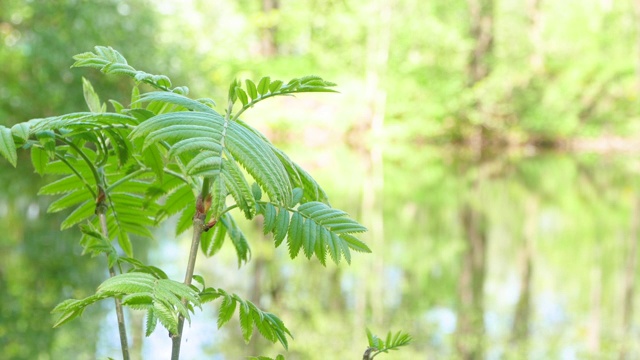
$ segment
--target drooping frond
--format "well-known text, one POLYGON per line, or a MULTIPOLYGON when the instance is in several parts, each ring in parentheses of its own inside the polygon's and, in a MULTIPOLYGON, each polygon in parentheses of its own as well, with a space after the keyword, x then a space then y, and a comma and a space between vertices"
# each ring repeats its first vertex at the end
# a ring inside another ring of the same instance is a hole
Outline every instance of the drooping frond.
POLYGON ((136 103, 147 102, 157 102, 174 104, 188 110, 213 113, 218 114, 215 110, 209 106, 207 106, 204 102, 198 101, 176 93, 159 91, 142 94, 136 103))
MULTIPOLYGON (((91 165, 82 159, 72 156, 72 152, 66 150, 66 157, 60 157, 64 160, 53 161, 44 167, 44 173, 50 174, 65 175, 62 178, 47 185, 40 189, 39 194, 59 196, 48 208, 48 212, 57 212, 69 209, 74 209, 61 224, 61 229, 66 229, 86 220, 91 220, 95 227, 99 227, 99 221, 95 215, 96 207, 96 190, 100 185, 106 192, 106 213, 108 234, 111 239, 117 239, 121 247, 127 255, 132 256, 133 251, 130 239, 131 234, 147 237, 152 236, 149 228, 155 225, 155 217, 159 209, 155 202, 148 202, 145 197, 152 178, 144 176, 150 172, 140 169, 128 174, 122 171, 116 158, 112 158, 102 167, 100 172, 103 177, 100 184, 96 183, 95 171, 91 170, 91 165)), ((95 159, 97 155, 87 148, 82 151, 89 160, 95 159)), ((82 241, 86 241, 86 234, 82 241)))
POLYGON ((170 79, 164 75, 155 75, 147 73, 143 71, 139 71, 132 67, 122 55, 111 47, 97 46, 94 48, 95 52, 87 52, 73 56, 76 61, 72 67, 87 67, 96 68, 106 74, 119 74, 128 76, 139 82, 144 82, 158 89, 166 91, 170 91, 182 94, 188 94, 188 88, 182 87, 171 88, 172 84, 170 79))
POLYGON ((236 123, 227 121, 215 112, 188 111, 163 114, 154 117, 140 124, 131 134, 132 139, 144 138, 144 148, 158 142, 165 142, 170 145, 169 156, 180 157, 185 161, 186 174, 190 176, 206 176, 215 177, 220 175, 224 177, 226 188, 249 218, 254 212, 248 184, 242 173, 237 167, 236 163, 241 165, 267 193, 272 200, 286 205, 290 200, 292 189, 287 171, 268 143, 247 128, 236 123))
POLYGON ((248 343, 252 337, 254 326, 263 337, 273 343, 278 342, 286 349, 288 349, 288 342, 287 335, 292 338, 291 334, 282 321, 275 315, 261 310, 251 302, 243 299, 235 294, 230 294, 223 290, 209 287, 203 290, 200 294, 201 303, 205 303, 222 297, 222 301, 218 315, 217 324, 219 328, 228 322, 238 308, 239 320, 244 341, 248 343))
POLYGON ((295 209, 283 207, 267 202, 259 202, 258 213, 264 215, 264 234, 273 233, 276 247, 280 245, 286 237, 290 255, 293 260, 302 250, 308 259, 315 254, 322 264, 326 265, 327 252, 333 261, 338 264, 343 256, 349 264, 351 260, 350 250, 361 252, 371 252, 369 248, 353 235, 366 231, 365 227, 349 217, 345 212, 330 207, 325 203, 313 201, 302 204, 295 209))
POLYGON ((400 347, 409 345, 413 340, 410 334, 400 331, 394 333, 390 331, 388 333, 385 340, 383 340, 374 334, 367 328, 366 331, 369 347, 374 350, 375 353, 372 357, 378 354, 383 353, 387 353, 391 350, 398 350, 400 347))
POLYGON ((298 164, 293 161, 281 150, 275 146, 261 133, 243 121, 238 119, 236 122, 258 137, 262 139, 264 143, 268 145, 270 149, 277 157, 286 171, 289 177, 291 183, 294 188, 299 188, 303 190, 303 197, 298 201, 288 204, 293 207, 299 202, 318 201, 328 203, 328 197, 326 193, 310 174, 303 169, 298 164))
POLYGON ((53 309, 52 313, 60 313, 59 317, 54 326, 59 326, 80 315, 86 307, 97 301, 111 297, 122 297, 122 304, 137 309, 147 310, 153 324, 147 324, 147 334, 150 334, 149 328, 155 328, 155 322, 159 321, 172 334, 177 334, 178 317, 181 316, 190 321, 190 308, 183 303, 183 299, 187 299, 191 305, 200 306, 200 296, 192 287, 173 280, 160 278, 144 272, 131 272, 112 277, 103 282, 98 288, 96 294, 81 300, 70 299, 63 302, 53 309))
POLYGON ((223 213, 216 225, 203 235, 201 242, 201 248, 204 254, 209 257, 215 255, 221 248, 226 238, 230 239, 236 251, 239 267, 244 263, 248 262, 251 256, 251 251, 247 240, 243 232, 233 218, 229 213, 223 213))

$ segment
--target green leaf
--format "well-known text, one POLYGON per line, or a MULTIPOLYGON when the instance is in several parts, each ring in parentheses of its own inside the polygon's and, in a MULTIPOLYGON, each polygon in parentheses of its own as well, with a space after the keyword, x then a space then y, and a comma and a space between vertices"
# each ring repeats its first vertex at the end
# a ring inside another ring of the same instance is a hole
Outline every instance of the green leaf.
POLYGON ((117 101, 112 99, 109 100, 109 101, 112 105, 114 109, 115 112, 119 114, 122 113, 125 108, 124 109, 124 105, 123 105, 117 101))
POLYGON ((314 221, 305 221, 302 237, 302 247, 305 255, 309 260, 313 254, 315 250, 315 244, 318 232, 317 226, 314 221))
POLYGON ((366 331, 368 342, 369 347, 374 347, 375 349, 376 345, 374 340, 374 336, 372 333, 369 328, 366 328, 366 331))
POLYGON ((339 264, 341 257, 341 248, 339 243, 342 241, 339 238, 335 233, 331 232, 327 242, 326 242, 329 252, 329 254, 334 262, 337 264, 339 264))
POLYGON ((227 191, 234 199, 238 207, 243 213, 247 219, 253 219, 257 210, 255 200, 251 188, 239 166, 234 162, 227 159, 223 159, 222 176, 224 180, 227 191))
POLYGON ((123 296, 122 300, 122 304, 125 305, 140 308, 144 307, 148 305, 152 305, 153 301, 153 293, 148 292, 146 293, 138 293, 130 294, 123 296))
POLYGON ((215 226, 224 225, 227 229, 227 233, 229 237, 233 244, 237 254, 238 260, 238 266, 240 267, 244 261, 244 263, 249 261, 251 254, 248 242, 246 238, 238 225, 230 214, 226 213, 218 220, 222 223, 215 226))
POLYGON ((338 243, 340 247, 340 251, 341 251, 343 256, 344 256, 346 262, 350 265, 351 263, 351 254, 349 246, 347 242, 345 241, 339 241, 338 243))
POLYGON ((298 212, 294 212, 291 218, 291 222, 289 227, 288 236, 289 254, 292 259, 296 258, 302 245, 303 237, 304 219, 298 212))
POLYGON ((160 302, 154 302, 153 307, 154 313, 159 321, 172 335, 177 334, 178 322, 178 317, 168 305, 164 303, 160 302))
POLYGON ((154 82, 160 87, 166 88, 170 88, 172 84, 171 83, 170 79, 167 76, 163 75, 157 75, 153 76, 153 82, 154 82))
POLYGON ((183 210, 187 207, 195 208, 196 200, 192 189, 189 185, 185 184, 180 184, 180 186, 173 191, 165 200, 165 203, 161 210, 163 215, 171 216, 183 210))
POLYGON ((272 325, 267 321, 266 321, 263 313, 259 311, 252 311, 253 322, 255 323, 256 327, 261 335, 266 339, 272 342, 278 341, 274 331, 270 325, 272 325))
POLYGON ((31 147, 31 161, 35 171, 42 176, 44 174, 45 168, 49 160, 48 154, 42 149, 38 147, 31 147))
POLYGON ((284 239, 287 233, 289 225, 289 214, 287 210, 283 208, 279 208, 274 229, 274 238, 275 246, 278 247, 284 239))
POLYGON ((237 95, 236 90, 239 84, 238 80, 234 80, 230 85, 228 94, 228 98, 231 104, 235 103, 235 102, 237 99, 237 95))
POLYGON ((104 113, 106 110, 106 105, 101 103, 97 94, 91 84, 86 78, 82 77, 83 87, 83 92, 85 101, 90 111, 96 113, 104 113))
POLYGON ((124 252, 128 257, 133 257, 133 249, 131 241, 125 229, 121 228, 121 230, 119 233, 118 239, 118 243, 124 252))
POLYGON ((227 197, 227 189, 224 185, 224 180, 219 177, 213 178, 213 182, 211 185, 211 198, 212 196, 211 205, 211 217, 215 219, 219 218, 225 208, 225 200, 227 197))
POLYGON ((141 109, 143 105, 139 102, 140 96, 140 91, 138 86, 134 86, 132 89, 131 100, 131 106, 130 104, 131 109, 141 109))
POLYGON ((98 288, 98 292, 110 294, 121 294, 144 293, 153 292, 157 279, 150 274, 138 272, 132 272, 118 275, 105 280, 98 288))
POLYGON ((95 211, 95 203, 92 201, 86 201, 81 205, 76 208, 60 225, 60 229, 63 230, 67 229, 89 218, 94 215, 95 211))
POLYGON ((304 193, 302 189, 297 187, 293 189, 293 194, 292 199, 290 205, 292 207, 296 206, 302 199, 304 193))
POLYGON ((276 80, 270 83, 269 90, 271 93, 276 93, 282 87, 283 83, 281 80, 276 80))
POLYGON ((145 164, 149 166, 160 180, 162 180, 164 176, 164 160, 160 152, 159 148, 155 145, 151 146, 147 146, 142 152, 144 157, 145 164))
POLYGON ((258 93, 262 96, 266 95, 269 91, 270 79, 270 77, 266 76, 268 77, 264 77, 260 80, 258 85, 257 88, 258 93))
POLYGON ((176 141, 191 138, 209 137, 212 141, 221 139, 224 126, 224 120, 219 114, 215 113, 199 112, 190 111, 188 112, 176 112, 158 115, 141 123, 129 136, 133 139, 141 137, 145 137, 144 146, 146 147, 153 143, 161 141, 176 141))
POLYGON ((229 124, 225 144, 230 153, 237 162, 241 164, 260 186, 268 194, 271 201, 285 204, 289 203, 292 193, 292 187, 285 168, 271 149, 268 143, 258 136, 245 124, 236 121, 229 124))
POLYGON ((30 134, 29 129, 30 131, 30 124, 27 122, 23 122, 21 123, 15 124, 11 129, 13 136, 24 141, 28 140, 30 134))
POLYGON ((348 234, 341 234, 340 237, 342 239, 348 244, 349 248, 350 248, 356 251, 366 253, 370 253, 372 252, 368 246, 364 243, 352 235, 348 234))
POLYGON ((0 126, 0 155, 4 156, 15 168, 17 165, 17 155, 15 142, 14 142, 11 129, 7 128, 3 126, 0 126))
POLYGON ((213 141, 209 138, 203 137, 198 138, 188 138, 184 140, 179 141, 172 146, 169 152, 169 157, 175 157, 187 152, 191 152, 198 153, 206 150, 216 154, 220 154, 222 150, 222 146, 220 144, 213 141))
POLYGON ((203 289, 205 288, 205 281, 203 276, 195 274, 195 275, 192 276, 192 279, 196 282, 202 285, 203 289))
POLYGON ((248 97, 246 93, 242 88, 238 86, 235 91, 243 106, 245 106, 247 105, 249 101, 248 97))
POLYGON ((52 203, 50 205, 47 210, 48 213, 54 213, 66 209, 70 207, 84 202, 93 199, 91 194, 87 191, 83 190, 77 190, 69 193, 61 197, 52 203))
POLYGON ((247 91, 250 98, 253 100, 257 99, 258 95, 257 90, 257 88, 254 82, 248 79, 245 82, 247 91))
POLYGON ((260 187, 257 183, 253 182, 251 186, 252 193, 254 197, 255 201, 260 201, 262 197, 262 191, 260 187))
POLYGON ((90 253, 94 257, 105 253, 109 257, 115 256, 117 259, 117 253, 110 240, 108 239, 101 233, 89 221, 87 224, 79 226, 84 235, 81 241, 81 244, 84 248, 83 254, 90 253))
POLYGON ((283 346, 286 349, 288 349, 288 340, 286 339, 286 335, 292 336, 291 334, 284 324, 281 319, 280 319, 275 315, 271 313, 265 312, 264 315, 265 318, 273 329, 277 339, 283 346))
POLYGON ((176 236, 181 234, 188 229, 193 225, 193 218, 195 214, 195 205, 190 205, 185 207, 176 225, 176 236))
POLYGON ((219 152, 203 151, 198 154, 186 165, 185 170, 188 175, 193 176, 198 176, 196 175, 214 177, 218 178, 221 170, 222 162, 219 152))
POLYGON ((219 329, 227 322, 231 319, 235 311, 236 305, 236 301, 230 296, 226 295, 223 299, 218 315, 217 325, 219 329))
POLYGON ((180 106, 190 110, 208 113, 219 114, 214 110, 210 107, 198 101, 176 93, 163 91, 152 92, 146 93, 139 97, 136 101, 136 103, 147 102, 151 102, 156 101, 164 103, 168 103, 180 106))
POLYGON ((263 213, 264 218, 263 227, 263 231, 265 235, 273 231, 276 224, 277 212, 275 207, 271 203, 266 203, 263 207, 263 213))
POLYGON ((158 320, 154 313, 153 308, 150 308, 147 312, 145 329, 145 336, 148 337, 152 334, 156 327, 158 322, 158 320))
POLYGON ((76 310, 72 311, 68 311, 64 313, 57 319, 53 325, 54 328, 58 327, 80 316, 83 312, 83 310, 76 310))
POLYGON ((251 315, 250 308, 245 302, 241 302, 239 310, 239 316, 240 324, 244 341, 248 344, 252 336, 253 332, 253 319, 251 315))
POLYGON ((315 247, 314 252, 316 256, 322 265, 326 267, 326 250, 327 248, 325 244, 327 243, 327 237, 330 236, 328 232, 324 228, 318 227, 319 235, 315 243, 315 247))
POLYGON ((222 223, 218 223, 209 231, 213 232, 211 238, 201 241, 201 248, 203 252, 206 256, 210 257, 216 254, 221 248, 224 242, 227 232, 226 228, 222 223))

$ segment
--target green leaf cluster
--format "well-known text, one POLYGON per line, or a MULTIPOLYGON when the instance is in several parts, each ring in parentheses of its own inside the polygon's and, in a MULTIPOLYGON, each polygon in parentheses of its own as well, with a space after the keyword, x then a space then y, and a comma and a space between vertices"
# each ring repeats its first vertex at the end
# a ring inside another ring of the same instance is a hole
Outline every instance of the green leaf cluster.
POLYGON ((231 83, 229 90, 229 102, 232 104, 239 100, 243 107, 241 112, 253 106, 257 103, 267 98, 282 95, 290 95, 295 93, 316 92, 337 92, 332 89, 337 84, 324 80, 318 76, 307 76, 300 78, 292 79, 286 84, 280 80, 276 80, 272 81, 270 77, 266 76, 261 78, 257 84, 249 79, 245 80, 245 88, 242 87, 242 83, 237 80, 231 83))
POLYGON ((78 300, 73 299, 64 301, 53 309, 52 313, 60 313, 59 317, 54 326, 59 326, 80 315, 87 306, 105 298, 116 297, 121 298, 123 305, 147 312, 146 331, 147 337, 151 334, 159 321, 172 335, 177 333, 179 315, 190 321, 190 314, 193 310, 192 306, 199 306, 200 302, 197 291, 189 286, 174 280, 159 278, 147 273, 139 272, 131 272, 112 277, 101 284, 94 295, 78 300))
POLYGON ((263 230, 265 234, 273 233, 275 246, 278 247, 286 237, 290 257, 293 259, 297 257, 301 250, 309 260, 314 254, 322 264, 326 265, 327 252, 334 262, 338 264, 343 256, 349 265, 351 261, 351 250, 368 253, 372 251, 366 245, 356 238, 354 234, 364 232, 366 228, 354 220, 348 217, 346 213, 340 210, 332 208, 323 202, 312 201, 301 204, 295 209, 289 207, 279 206, 269 202, 259 202, 258 213, 264 215, 264 225, 263 230))
POLYGON ((152 237, 151 229, 172 216, 178 216, 176 236, 198 223, 198 232, 204 231, 199 246, 206 256, 214 256, 228 238, 236 250, 239 266, 249 261, 251 254, 249 243, 230 212, 236 208, 249 220, 260 214, 264 217, 264 232, 273 234, 276 248, 286 239, 291 259, 296 258, 301 250, 309 260, 314 254, 324 266, 328 255, 337 265, 343 257, 350 264, 352 251, 370 252, 369 248, 355 236, 367 230, 343 211, 330 207, 326 193, 310 175, 256 129, 240 119, 240 115, 258 102, 270 97, 308 92, 334 92, 332 83, 313 75, 285 82, 264 77, 257 84, 247 79, 244 89, 237 80, 230 86, 228 107, 222 116, 212 99, 190 99, 187 87, 174 87, 167 76, 150 74, 133 68, 120 53, 109 47, 97 46, 94 51, 76 55, 73 67, 97 68, 104 73, 124 75, 136 81, 128 107, 114 100, 103 103, 88 80, 83 79, 83 93, 89 111, 31 120, 9 128, 0 126, 0 155, 16 166, 18 148, 29 151, 34 169, 38 174, 56 176, 56 180, 41 188, 38 194, 56 197, 47 212, 70 212, 60 226, 63 230, 79 224, 82 232, 81 244, 86 254, 106 256, 112 277, 101 284, 94 295, 81 299, 69 299, 58 305, 52 312, 60 314, 54 326, 59 326, 81 315, 86 307, 104 298, 119 298, 123 305, 146 312, 146 335, 151 334, 159 323, 173 334, 181 332, 181 319, 189 320, 194 308, 221 297, 218 328, 228 322, 237 309, 243 337, 248 342, 255 328, 267 339, 287 347, 291 333, 276 315, 258 309, 254 304, 224 290, 204 286, 204 279, 196 275, 193 279, 202 284, 200 292, 195 286, 170 280, 162 269, 144 264, 134 257, 132 236, 152 237), (155 90, 141 94, 141 84, 149 85, 155 90), (231 113, 238 99, 243 106, 236 114, 231 113), (108 111, 107 102, 114 110, 108 111))
POLYGON ((222 289, 209 287, 203 289, 200 295, 202 304, 220 298, 222 299, 218 314, 217 324, 219 328, 228 322, 233 316, 238 308, 238 316, 243 338, 247 344, 252 337, 255 327, 262 336, 273 343, 278 342, 286 349, 288 348, 288 342, 287 335, 293 339, 292 335, 280 318, 271 313, 260 310, 256 305, 249 301, 243 299, 236 294, 230 294, 222 289))
POLYGON ((408 334, 401 331, 396 332, 395 334, 390 331, 386 336, 385 340, 383 340, 374 334, 368 329, 366 331, 369 345, 369 349, 373 349, 373 352, 369 359, 372 359, 376 356, 382 353, 387 353, 391 350, 398 350, 400 347, 409 345, 412 341, 412 337, 408 334))
POLYGON ((134 69, 119 52, 110 47, 96 46, 94 52, 87 52, 73 56, 76 61, 72 67, 87 67, 96 68, 106 74, 119 74, 128 76, 133 78, 138 82, 146 83, 158 89, 184 94, 188 94, 188 88, 184 87, 179 87, 171 89, 172 84, 170 79, 164 75, 155 75, 134 69))
POLYGON ((273 358, 265 356, 250 357, 247 359, 254 360, 285 360, 285 358, 284 356, 279 354, 275 357, 277 358, 273 358))

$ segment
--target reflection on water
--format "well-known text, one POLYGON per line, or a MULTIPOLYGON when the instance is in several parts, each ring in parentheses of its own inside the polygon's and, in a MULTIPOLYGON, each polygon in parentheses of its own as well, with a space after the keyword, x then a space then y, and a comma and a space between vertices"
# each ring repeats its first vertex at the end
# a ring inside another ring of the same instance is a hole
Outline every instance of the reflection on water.
MULTIPOLYGON (((333 206, 343 208, 371 228, 372 210, 363 205, 368 199, 361 194, 367 173, 385 186, 375 199, 384 222, 382 239, 371 242, 371 233, 363 238, 373 246, 373 255, 354 254, 352 266, 323 266, 305 259, 287 260, 286 248, 273 249, 268 239, 262 239, 254 225, 245 227, 253 246, 253 262, 238 271, 232 248, 224 249, 220 257, 199 260, 198 269, 213 285, 234 291, 282 317, 295 336, 286 359, 359 359, 367 344, 363 329, 367 326, 379 334, 402 329, 414 335, 414 345, 387 356, 391 359, 528 359, 639 358, 636 301, 638 239, 640 228, 640 158, 624 155, 577 155, 551 154, 475 159, 440 151, 423 150, 419 156, 386 155, 383 172, 376 175, 365 170, 357 154, 339 153, 341 174, 353 174, 343 180, 321 168, 312 171, 331 196, 333 206)), ((39 257, 42 244, 18 234, 17 222, 3 211, 2 224, 2 236, 3 260, 20 257, 20 267, 10 260, 0 262, 3 303, 21 303, 35 297, 34 286, 48 289, 46 307, 68 296, 70 275, 76 288, 83 277, 74 273, 73 267, 98 261, 74 256, 54 270, 39 257), (47 270, 37 284, 30 278, 47 270)), ((195 317, 188 345, 216 359, 238 359, 248 355, 273 355, 283 351, 259 338, 244 347, 237 323, 232 322, 220 331, 215 331, 215 307, 205 306, 202 318, 195 317)), ((14 338, 60 345, 60 337, 71 328, 44 331, 32 324, 50 321, 40 312, 2 306, 0 326, 3 349, 15 342, 14 338), (28 325, 13 327, 6 324, 23 321, 28 325), (36 331, 49 340, 28 336, 36 331)), ((181 239, 179 250, 169 255, 160 249, 153 251, 149 261, 182 263, 180 252, 186 252, 186 239, 181 239)), ((37 221, 25 227, 24 234, 42 233, 42 210, 37 221)), ((162 334, 144 349, 147 358, 157 351, 166 334, 162 334)), ((72 323, 91 333, 92 323, 86 316, 72 323)), ((64 253, 73 253, 72 239, 67 238, 64 253)), ((17 359, 38 358, 32 353, 10 357, 17 359)), ((158 238, 171 238, 171 230, 165 230, 158 238)), ((14 199, 6 199, 1 206, 7 207, 14 199)), ((28 205, 18 210, 27 215, 28 205)), ((83 276, 94 270, 81 270, 83 276)))

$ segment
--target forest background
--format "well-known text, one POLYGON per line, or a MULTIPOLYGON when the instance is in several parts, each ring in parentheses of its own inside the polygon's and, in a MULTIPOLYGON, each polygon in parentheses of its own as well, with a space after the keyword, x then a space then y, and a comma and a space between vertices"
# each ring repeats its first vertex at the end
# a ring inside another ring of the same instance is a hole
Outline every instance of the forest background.
MULTIPOLYGON (((547 357, 638 355, 635 297, 640 205, 639 158, 635 155, 640 145, 640 2, 636 0, 461 0, 439 1, 398 0, 76 1, 2 1, 0 5, 0 119, 2 125, 84 109, 80 77, 88 77, 100 95, 127 103, 124 80, 69 68, 72 56, 102 44, 116 48, 138 69, 169 75, 177 85, 189 85, 192 96, 223 100, 230 80, 268 76, 284 80, 312 73, 339 84, 340 95, 307 95, 260 104, 248 119, 306 167, 327 189, 331 200, 371 229, 365 238, 375 253, 353 259, 354 264, 317 272, 319 265, 300 261, 283 266, 283 257, 253 229, 253 262, 235 276, 233 253, 222 263, 200 263, 200 268, 281 315, 296 337, 289 355, 291 359, 357 358, 366 342, 365 325, 379 332, 402 329, 414 335, 415 344, 395 354, 396 358, 483 358, 490 355, 547 357)), ((43 182, 23 160, 16 173, 5 161, 0 164, 0 350, 9 359, 55 359, 72 352, 80 359, 114 355, 113 328, 100 324, 108 310, 88 312, 71 327, 52 330, 49 311, 63 298, 85 296, 100 283, 100 264, 78 255, 77 234, 56 231, 61 217, 45 213, 49 199, 34 197, 43 182)), ((240 334, 215 330, 215 319, 193 327, 191 356, 216 353, 221 360, 278 350, 256 340, 243 348, 240 334)), ((148 250, 151 261, 176 262, 187 242, 167 243, 173 231, 165 229, 154 242, 140 240, 136 246, 148 250)), ((133 350, 140 357, 152 355, 154 341, 141 342, 141 330, 134 332, 133 350)))

